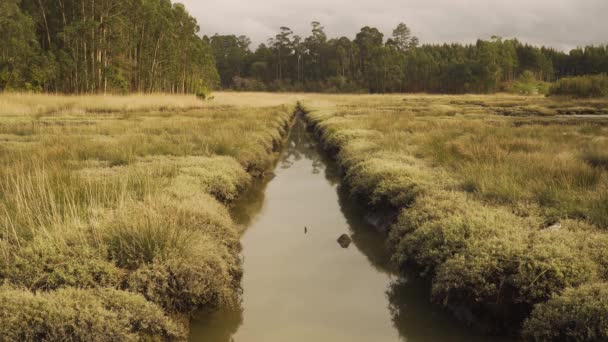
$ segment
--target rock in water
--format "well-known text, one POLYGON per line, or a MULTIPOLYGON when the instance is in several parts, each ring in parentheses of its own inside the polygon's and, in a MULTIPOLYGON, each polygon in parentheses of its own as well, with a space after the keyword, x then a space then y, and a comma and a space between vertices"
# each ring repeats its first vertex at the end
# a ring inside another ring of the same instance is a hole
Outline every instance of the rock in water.
POLYGON ((343 234, 338 238, 338 242, 342 248, 348 248, 352 241, 352 239, 347 234, 343 234))

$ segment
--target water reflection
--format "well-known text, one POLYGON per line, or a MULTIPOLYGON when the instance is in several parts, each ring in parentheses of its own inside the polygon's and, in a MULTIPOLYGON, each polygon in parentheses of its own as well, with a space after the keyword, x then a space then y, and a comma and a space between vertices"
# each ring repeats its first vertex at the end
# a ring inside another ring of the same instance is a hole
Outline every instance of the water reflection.
MULTIPOLYGON (((281 166, 284 169, 290 168, 295 163, 303 159, 308 160, 312 162, 311 168, 313 174, 319 174, 326 169, 332 169, 330 168, 325 168, 329 161, 325 155, 320 153, 318 144, 313 140, 311 138, 310 134, 306 129, 305 123, 302 120, 298 119, 294 124, 289 137, 288 142, 280 158, 281 166)), ((327 178, 331 184, 335 184, 338 180, 335 174, 331 179, 327 178)))
POLYGON ((233 335, 236 333, 243 322, 243 311, 242 307, 237 307, 239 308, 225 309, 218 312, 203 312, 198 314, 191 323, 190 340, 195 341, 224 342, 233 342, 233 335))
POLYGON ((414 277, 408 278, 399 276, 391 265, 385 244, 385 236, 371 228, 365 221, 365 208, 350 197, 346 188, 340 185, 339 170, 319 149, 299 119, 293 128, 276 170, 276 178, 258 182, 238 203, 232 211, 236 221, 248 227, 242 239, 244 261, 243 300, 240 308, 199 315, 191 324, 191 341, 243 342, 302 341, 471 341, 483 339, 455 322, 446 314, 429 303, 429 285, 414 277), (336 243, 336 237, 348 232, 355 243, 345 250, 336 243), (304 233, 304 226, 310 227, 308 233, 304 233))
POLYGON ((270 175, 262 179, 255 179, 248 190, 238 198, 230 209, 230 213, 235 223, 239 225, 245 229, 250 226, 262 209, 265 199, 265 191, 269 182, 272 181, 273 175, 270 175))

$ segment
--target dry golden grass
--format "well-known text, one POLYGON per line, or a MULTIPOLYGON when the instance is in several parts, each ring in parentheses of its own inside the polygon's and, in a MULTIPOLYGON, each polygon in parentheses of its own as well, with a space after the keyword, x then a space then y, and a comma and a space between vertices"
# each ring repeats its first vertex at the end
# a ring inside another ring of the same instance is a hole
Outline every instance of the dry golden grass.
MULTIPOLYGON (((133 312, 131 338, 170 334, 182 337, 181 332, 150 331, 136 323, 147 319, 136 315, 154 313, 153 319, 166 322, 172 313, 188 314, 201 308, 236 304, 241 274, 239 232, 228 213, 227 206, 249 185, 252 178, 267 171, 275 159, 277 150, 287 130, 295 105, 291 98, 247 95, 252 106, 245 106, 238 94, 218 94, 218 101, 203 102, 191 96, 139 95, 123 96, 68 96, 1 94, 0 99, 0 228, 0 282, 7 285, 0 292, 39 291, 49 293, 39 297, 22 293, 20 306, 44 304, 41 311, 24 310, 23 324, 52 316, 66 289, 112 288, 142 294, 151 304, 133 312)), ((118 314, 121 303, 105 306, 99 299, 100 292, 86 290, 81 296, 104 315, 118 314)), ((91 339, 80 327, 67 323, 49 330, 53 337, 91 339)), ((27 325, 10 326, 14 336, 29 336, 18 333, 29 330, 27 325)), ((15 302, 5 302, 0 310, 16 310, 15 302)), ((140 301, 139 297, 125 294, 118 297, 128 301, 140 301)))
POLYGON ((0 94, 0 116, 43 115, 59 114, 57 115, 114 112, 126 112, 160 110, 169 110, 174 111, 204 107, 204 103, 192 95, 177 95, 157 94, 153 95, 139 94, 122 96, 110 95, 106 96, 94 95, 65 95, 13 93, 0 94))

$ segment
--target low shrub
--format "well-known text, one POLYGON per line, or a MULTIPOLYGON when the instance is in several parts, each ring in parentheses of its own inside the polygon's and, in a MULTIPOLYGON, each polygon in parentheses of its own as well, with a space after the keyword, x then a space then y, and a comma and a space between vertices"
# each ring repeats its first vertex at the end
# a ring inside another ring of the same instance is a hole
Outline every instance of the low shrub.
POLYGON ((211 309, 219 306, 228 307, 236 305, 241 271, 237 263, 230 265, 219 256, 214 256, 210 249, 204 249, 197 254, 189 257, 173 258, 168 260, 158 261, 142 266, 130 275, 127 282, 128 290, 143 294, 145 298, 170 312, 178 312, 190 314, 203 308, 211 309))
POLYGON ((543 81, 539 81, 533 73, 529 71, 525 71, 511 86, 506 89, 516 94, 529 95, 547 94, 549 90, 549 84, 543 81))
POLYGON ((566 290, 563 294, 556 296, 544 303, 536 305, 531 315, 524 324, 523 331, 523 337, 529 341, 608 341, 608 283, 594 283, 566 290))
MULTIPOLYGON (((0 263, 0 279, 13 285, 27 288, 34 291, 47 291, 67 287, 75 287, 80 289, 103 287, 119 287, 125 277, 126 272, 120 269, 113 263, 108 260, 103 250, 82 245, 71 244, 62 246, 52 235, 38 236, 29 242, 24 242, 20 249, 6 244, 0 244, 4 257, 0 263)), ((67 234, 62 237, 67 239, 67 234)))
POLYGON ((545 232, 529 240, 525 235, 514 232, 500 237, 471 241, 466 251, 449 259, 439 267, 433 285, 433 296, 436 301, 446 304, 489 303, 512 305, 521 304, 530 305, 545 301, 569 287, 578 286, 598 279, 598 266, 584 253, 577 248, 577 240, 569 240, 555 232, 545 232))
POLYGON ((77 289, 65 289, 39 294, 4 286, 0 288, 0 335, 4 341, 104 341, 169 340, 185 340, 185 331, 165 315, 159 307, 146 301, 143 296, 118 290, 104 289, 87 290, 77 289))
POLYGON ((555 96, 568 96, 582 98, 604 97, 608 96, 608 75, 604 74, 599 75, 593 75, 564 78, 561 79, 556 82, 550 87, 549 94, 555 96))

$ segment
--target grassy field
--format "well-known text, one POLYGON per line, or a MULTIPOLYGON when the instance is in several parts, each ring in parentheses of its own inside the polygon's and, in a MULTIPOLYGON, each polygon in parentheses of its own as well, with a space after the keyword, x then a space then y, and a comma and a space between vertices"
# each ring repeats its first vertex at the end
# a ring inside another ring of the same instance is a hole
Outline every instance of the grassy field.
POLYGON ((115 96, 69 96, 0 94, 0 197, 0 336, 7 341, 62 339, 108 341, 152 338, 181 339, 186 337, 185 328, 174 320, 200 309, 236 304, 241 274, 239 231, 228 213, 228 206, 249 184, 253 177, 263 174, 273 165, 277 151, 287 130, 296 102, 290 95, 220 94, 211 102, 203 102, 191 96, 149 95, 115 96))
POLYGON ((522 320, 528 318, 523 326, 524 337, 531 340, 565 339, 598 340, 608 339, 608 306, 597 298, 608 291, 608 119, 608 100, 571 100, 503 95, 493 96, 463 96, 389 95, 385 96, 317 96, 303 100, 308 120, 315 128, 326 148, 335 153, 353 193, 366 199, 376 206, 396 209, 400 213, 390 231, 389 243, 395 261, 402 267, 416 267, 433 279, 433 301, 488 320, 493 330, 520 331, 522 320))
POLYGON ((485 316, 493 330, 521 331, 528 340, 564 339, 591 340, 608 339, 606 295, 608 286, 608 100, 570 100, 521 96, 333 95, 218 93, 207 103, 190 96, 154 95, 106 96, 0 95, 0 246, 0 335, 9 340, 56 340, 68 335, 80 340, 183 339, 187 333, 180 319, 200 309, 234 305, 238 300, 241 273, 239 233, 227 209, 254 177, 264 174, 273 164, 298 100, 327 150, 335 153, 352 193, 369 201, 373 207, 393 209, 398 215, 390 229, 389 243, 395 262, 403 268, 414 266, 433 280, 433 300, 472 317, 485 316))

